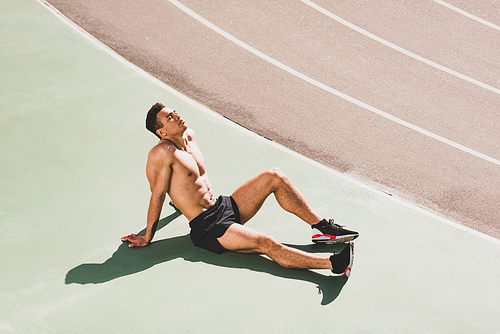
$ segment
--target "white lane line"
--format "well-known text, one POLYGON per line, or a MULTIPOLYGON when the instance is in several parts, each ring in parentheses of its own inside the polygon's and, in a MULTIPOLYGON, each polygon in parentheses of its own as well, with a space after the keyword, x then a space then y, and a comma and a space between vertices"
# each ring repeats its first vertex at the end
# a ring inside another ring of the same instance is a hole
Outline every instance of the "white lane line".
POLYGON ((257 56, 299 78, 313 85, 337 96, 361 107, 372 112, 417 132, 460 150, 500 166, 500 161, 455 142, 445 138, 405 121, 374 107, 336 90, 297 71, 261 52, 252 47, 226 32, 213 24, 176 0, 170 0, 168 1, 190 16, 214 31, 236 44, 257 56))
POLYGON ((447 73, 481 87, 491 91, 500 95, 500 89, 496 88, 453 70, 427 59, 394 44, 371 33, 343 19, 320 6, 308 0, 300 0, 305 4, 315 9, 323 14, 369 38, 406 55, 447 73))
POLYGON ((129 61, 127 60, 72 21, 50 4, 44 0, 37 0, 38 3, 48 10, 63 22, 76 31, 96 46, 135 72, 161 87, 173 95, 197 108, 201 111, 206 113, 223 122, 259 140, 265 141, 265 143, 285 152, 312 165, 328 172, 361 187, 407 207, 411 208, 427 216, 463 231, 471 234, 496 244, 500 244, 500 239, 498 239, 460 224, 442 216, 425 209, 417 205, 390 195, 385 192, 361 182, 348 175, 339 172, 289 149, 278 143, 268 140, 222 116, 218 113, 205 106, 174 89, 129 61))
POLYGON ((463 10, 445 2, 440 0, 432 0, 435 2, 452 10, 469 18, 483 24, 499 31, 500 31, 500 26, 494 24, 490 22, 473 15, 463 10))

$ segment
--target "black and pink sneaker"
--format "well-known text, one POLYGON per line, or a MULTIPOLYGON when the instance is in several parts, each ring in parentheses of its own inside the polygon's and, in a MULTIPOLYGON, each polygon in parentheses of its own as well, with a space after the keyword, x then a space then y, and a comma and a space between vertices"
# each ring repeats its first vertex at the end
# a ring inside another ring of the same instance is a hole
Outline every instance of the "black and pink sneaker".
POLYGON ((358 232, 348 230, 337 224, 335 224, 333 219, 328 220, 324 219, 320 223, 311 226, 313 230, 312 241, 315 243, 329 244, 338 243, 342 243, 351 241, 355 239, 359 236, 358 232))

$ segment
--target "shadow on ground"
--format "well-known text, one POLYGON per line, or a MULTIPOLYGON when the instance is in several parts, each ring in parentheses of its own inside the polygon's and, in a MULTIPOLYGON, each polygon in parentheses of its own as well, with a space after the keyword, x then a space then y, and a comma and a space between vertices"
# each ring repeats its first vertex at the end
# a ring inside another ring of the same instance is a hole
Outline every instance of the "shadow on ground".
MULTIPOLYGON (((321 304, 326 305, 336 299, 347 281, 345 277, 326 276, 309 270, 294 270, 282 268, 273 261, 261 255, 250 255, 227 252, 220 255, 214 254, 194 246, 188 235, 182 235, 154 242, 147 247, 141 248, 129 248, 127 243, 123 243, 111 257, 103 263, 94 263, 82 264, 70 270, 66 275, 65 284, 97 284, 107 282, 122 277, 140 272, 148 269, 155 265, 179 258, 192 262, 201 262, 222 267, 249 269, 253 271, 265 273, 278 277, 288 279, 300 280, 316 284, 319 291, 323 296, 321 304)), ((311 253, 339 251, 342 246, 306 245, 288 245, 311 253)), ((178 217, 180 213, 178 211, 159 221, 158 229, 162 228, 178 217)), ((146 232, 142 230, 140 234, 146 232)))

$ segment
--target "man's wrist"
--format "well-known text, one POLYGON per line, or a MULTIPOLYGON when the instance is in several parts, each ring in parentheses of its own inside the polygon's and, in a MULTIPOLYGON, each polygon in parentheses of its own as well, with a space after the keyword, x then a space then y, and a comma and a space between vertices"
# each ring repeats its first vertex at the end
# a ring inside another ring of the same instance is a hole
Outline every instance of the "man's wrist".
POLYGON ((151 235, 146 234, 143 238, 147 243, 148 244, 150 244, 152 240, 153 239, 151 235))
POLYGON ((147 231, 150 233, 146 233, 147 238, 145 239, 148 240, 148 245, 151 242, 154 236, 157 229, 158 224, 158 220, 156 220, 153 224, 150 231, 147 231))

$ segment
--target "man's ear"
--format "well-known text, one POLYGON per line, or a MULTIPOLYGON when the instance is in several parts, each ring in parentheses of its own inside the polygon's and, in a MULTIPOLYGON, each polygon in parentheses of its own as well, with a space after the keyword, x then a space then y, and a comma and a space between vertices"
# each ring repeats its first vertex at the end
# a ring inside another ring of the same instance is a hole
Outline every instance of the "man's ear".
POLYGON ((163 137, 167 135, 166 131, 162 128, 158 129, 157 128, 156 132, 158 135, 159 136, 163 138, 163 137))

